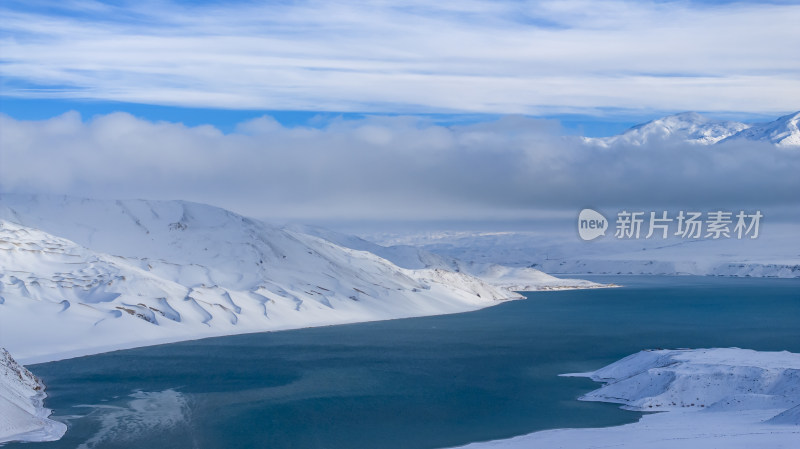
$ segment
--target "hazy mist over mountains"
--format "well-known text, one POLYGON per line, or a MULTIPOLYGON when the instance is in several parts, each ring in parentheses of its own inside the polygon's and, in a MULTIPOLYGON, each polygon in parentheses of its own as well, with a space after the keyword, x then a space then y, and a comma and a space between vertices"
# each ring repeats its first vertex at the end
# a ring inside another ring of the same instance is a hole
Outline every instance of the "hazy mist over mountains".
POLYGON ((267 116, 240 124, 235 132, 226 134, 209 125, 190 127, 178 123, 155 122, 120 113, 84 118, 73 112, 46 120, 28 122, 0 115, 0 144, 4 148, 0 191, 114 198, 187 199, 218 205, 258 218, 301 221, 327 220, 420 220, 443 219, 514 220, 540 216, 547 210, 571 211, 583 207, 716 207, 784 209, 798 202, 800 154, 797 112, 762 125, 712 120, 693 113, 673 115, 638 126, 610 138, 566 137, 556 121, 508 115, 492 122, 444 126, 419 117, 370 117, 354 120, 335 120, 320 128, 284 126, 267 116))

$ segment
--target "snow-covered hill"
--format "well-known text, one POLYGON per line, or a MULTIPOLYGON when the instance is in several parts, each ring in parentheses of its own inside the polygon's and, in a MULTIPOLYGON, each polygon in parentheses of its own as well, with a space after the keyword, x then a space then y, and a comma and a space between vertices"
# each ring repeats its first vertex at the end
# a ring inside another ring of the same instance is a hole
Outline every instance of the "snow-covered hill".
POLYGON ((344 247, 368 252, 378 255, 400 267, 410 269, 439 269, 465 273, 479 278, 493 285, 502 287, 512 291, 539 291, 584 288, 601 288, 605 285, 583 280, 558 278, 539 270, 528 267, 511 267, 489 262, 463 261, 457 258, 433 253, 413 245, 396 245, 384 246, 353 236, 346 235, 317 227, 303 226, 296 226, 292 228, 307 234, 315 235, 344 247))
MULTIPOLYGON (((384 248, 355 238, 317 230, 317 235, 297 229, 281 229, 211 206, 178 201, 105 201, 47 196, 3 195, 0 199, 0 313, 0 344, 7 346, 17 358, 31 362, 149 344, 218 335, 469 311, 521 296, 501 286, 504 272, 498 267, 483 280, 459 269, 461 262, 410 248, 384 248)), ((517 280, 533 288, 594 287, 593 283, 555 279, 537 270, 514 270, 517 280)))
POLYGON ((0 443, 11 441, 50 441, 57 440, 66 432, 66 425, 49 419, 50 410, 43 408, 44 384, 25 368, 17 363, 4 348, 0 347, 0 443))
POLYGON ((586 377, 605 383, 603 387, 584 396, 581 400, 619 403, 632 410, 668 412, 643 416, 639 422, 623 426, 594 429, 562 429, 539 432, 506 440, 472 444, 467 448, 526 449, 552 448, 573 449, 607 448, 666 449, 709 448, 795 448, 800 437, 800 354, 785 352, 760 352, 735 348, 642 351, 591 373, 568 375, 586 377))
POLYGON ((656 142, 669 142, 676 143, 685 142, 701 145, 708 145, 739 140, 761 141, 784 147, 800 146, 800 131, 797 126, 800 121, 800 112, 787 115, 768 123, 754 125, 731 121, 712 120, 693 111, 668 116, 635 126, 618 135, 607 137, 582 139, 587 143, 607 147, 618 145, 640 146, 656 142))
POLYGON ((727 140, 735 140, 742 139, 768 142, 781 147, 796 147, 800 146, 800 112, 796 112, 779 118, 772 122, 754 125, 728 138, 727 140))
MULTIPOLYGON (((716 349, 642 351, 591 373, 578 375, 588 377, 595 381, 605 383, 603 387, 583 396, 580 400, 618 403, 631 410, 646 411, 675 411, 684 409, 705 410, 718 412, 741 410, 776 410, 775 416, 800 404, 800 355, 788 352, 762 352, 733 348, 714 348, 716 349)), ((800 425, 799 421, 792 424, 800 425)))
POLYGON ((213 207, 183 202, 108 202, 36 197, 4 205, 4 217, 61 233, 99 251, 41 230, 8 221, 0 222, 0 299, 3 343, 19 358, 30 360, 205 336, 475 310, 517 295, 464 274, 435 269, 411 270, 400 268, 371 253, 344 248, 314 236, 278 229, 213 207))

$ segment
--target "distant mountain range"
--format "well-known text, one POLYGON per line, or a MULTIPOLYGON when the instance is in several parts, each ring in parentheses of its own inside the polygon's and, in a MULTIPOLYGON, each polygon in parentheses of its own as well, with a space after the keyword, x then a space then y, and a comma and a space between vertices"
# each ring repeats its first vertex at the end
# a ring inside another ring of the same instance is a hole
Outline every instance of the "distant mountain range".
POLYGON ((721 121, 710 119, 694 112, 686 112, 665 117, 635 126, 619 135, 601 138, 584 138, 586 142, 604 146, 623 145, 642 145, 656 141, 684 141, 702 145, 711 145, 740 140, 767 142, 782 147, 800 147, 800 112, 786 115, 768 123, 750 124, 732 121, 721 121))

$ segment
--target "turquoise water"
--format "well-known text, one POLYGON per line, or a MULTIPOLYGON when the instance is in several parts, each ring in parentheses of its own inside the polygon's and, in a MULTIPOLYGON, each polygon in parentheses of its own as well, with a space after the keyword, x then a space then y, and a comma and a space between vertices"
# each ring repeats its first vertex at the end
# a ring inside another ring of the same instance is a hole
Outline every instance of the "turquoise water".
POLYGON ((45 380, 54 417, 69 424, 67 435, 58 442, 6 446, 69 448, 437 448, 508 437, 549 428, 617 425, 637 420, 639 414, 618 409, 616 405, 578 402, 574 399, 598 385, 586 379, 557 377, 561 373, 594 370, 643 348, 731 347, 800 352, 800 280, 670 277, 598 277, 627 286, 617 289, 529 293, 530 298, 471 313, 217 338, 117 352, 32 366, 32 370, 45 380))

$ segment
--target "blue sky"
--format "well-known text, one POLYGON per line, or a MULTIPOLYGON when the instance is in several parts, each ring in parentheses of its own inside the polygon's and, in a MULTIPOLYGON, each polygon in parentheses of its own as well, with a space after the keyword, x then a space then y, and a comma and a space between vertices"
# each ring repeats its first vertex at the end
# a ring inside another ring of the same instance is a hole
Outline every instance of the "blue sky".
MULTIPOLYGON (((153 121, 167 121, 193 126, 211 124, 225 133, 233 132, 238 124, 266 115, 287 127, 322 127, 336 119, 357 120, 374 116, 393 117, 401 114, 362 112, 312 111, 290 110, 254 110, 207 108, 194 108, 89 100, 70 100, 35 98, 0 97, 0 112, 21 120, 45 120, 70 111, 79 111, 86 121, 93 117, 121 111, 153 121)), ((560 114, 542 115, 537 118, 556 120, 562 125, 564 134, 594 137, 614 135, 644 121, 660 117, 662 112, 645 113, 630 111, 610 111, 607 115, 589 114, 560 114)), ((498 120, 503 114, 467 113, 417 113, 411 115, 422 117, 443 126, 475 123, 498 120)), ((754 120, 763 119, 757 114, 745 114, 740 118, 754 120)), ((772 120, 770 116, 764 116, 763 120, 772 120)))
POLYGON ((581 1, 497 1, 479 0, 428 2, 409 0, 378 2, 305 1, 255 2, 112 1, 73 0, 56 2, 6 1, 0 7, 0 112, 22 119, 46 119, 73 109, 87 117, 122 110, 143 118, 193 124, 210 123, 227 132, 240 122, 266 114, 289 126, 317 126, 332 117, 359 118, 365 115, 421 115, 443 124, 492 120, 508 113, 561 120, 566 133, 594 136, 615 134, 634 124, 675 112, 696 110, 715 117, 757 121, 797 110, 800 97, 800 60, 789 53, 800 44, 800 6, 797 2, 581 1))

